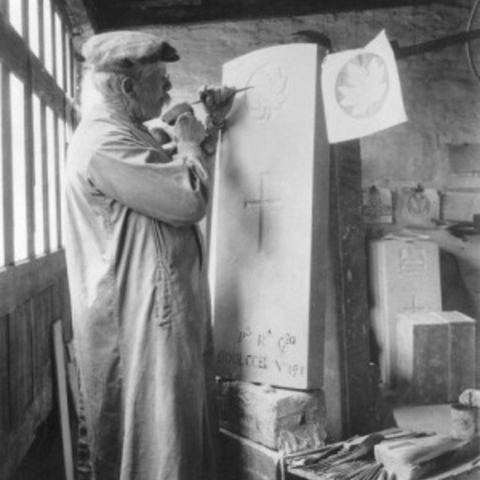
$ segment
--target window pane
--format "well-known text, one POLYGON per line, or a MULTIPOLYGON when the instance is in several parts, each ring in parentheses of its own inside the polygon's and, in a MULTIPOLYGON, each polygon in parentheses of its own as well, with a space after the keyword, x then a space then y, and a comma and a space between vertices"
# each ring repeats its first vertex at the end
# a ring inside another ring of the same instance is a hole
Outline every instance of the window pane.
POLYGON ((45 66, 48 72, 53 75, 53 47, 52 24, 52 19, 51 0, 44 0, 44 29, 45 51, 45 66))
POLYGON ((63 67, 64 63, 63 40, 62 23, 59 15, 56 11, 54 15, 55 21, 55 38, 56 66, 56 77, 58 85, 65 91, 65 84, 63 67))
POLYGON ((11 0, 9 4, 9 19, 11 24, 17 31, 22 36, 23 21, 22 16, 22 0, 11 0))
POLYGON ((34 145, 34 183, 35 225, 34 240, 35 238, 35 254, 40 255, 45 252, 44 231, 44 208, 43 181, 44 171, 43 173, 42 150, 42 130, 41 103, 39 98, 33 94, 33 123, 34 145))
POLYGON ((14 261, 26 259, 28 255, 27 244, 27 222, 26 199, 26 172, 25 149, 25 119, 24 84, 14 75, 10 75, 10 90, 12 110, 11 115, 12 157, 13 183, 14 234, 14 261))
POLYGON ((30 48, 37 57, 39 57, 39 13, 38 4, 39 0, 28 0, 29 16, 29 38, 30 48))
MULTIPOLYGON (((59 117, 57 119, 58 132, 59 154, 59 171, 60 199, 61 216, 64 218, 64 191, 65 151, 66 147, 65 140, 65 121, 59 117)), ((61 238, 61 244, 63 247, 64 241, 63 228, 60 232, 61 238)))
MULTIPOLYGON (((0 267, 4 267, 5 263, 4 236, 3 234, 4 230, 4 213, 3 190, 3 167, 2 169, 3 161, 3 143, 2 145, 3 137, 2 133, 3 125, 3 114, 0 117, 0 267)), ((0 95, 0 111, 3 111, 2 100, 2 95, 0 95)), ((2 66, 0 63, 0 92, 1 90, 1 78, 2 66)))
POLYGON ((55 121, 53 111, 48 107, 46 112, 47 128, 47 149, 48 199, 49 223, 50 246, 50 250, 53 251, 57 249, 57 234, 58 230, 56 210, 57 210, 56 179, 55 144, 55 136, 54 132, 55 126, 55 121))

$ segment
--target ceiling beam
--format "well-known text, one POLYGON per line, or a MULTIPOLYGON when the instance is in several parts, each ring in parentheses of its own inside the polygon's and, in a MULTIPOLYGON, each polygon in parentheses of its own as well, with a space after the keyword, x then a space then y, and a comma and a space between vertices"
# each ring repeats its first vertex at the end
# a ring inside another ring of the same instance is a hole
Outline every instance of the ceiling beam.
POLYGON ((150 4, 160 4, 149 0, 122 0, 102 0, 85 0, 96 4, 96 21, 99 31, 154 25, 164 25, 246 20, 251 19, 309 15, 324 13, 332 13, 346 11, 357 11, 434 3, 448 3, 453 0, 354 0, 236 0, 203 0, 202 6, 187 6, 183 5, 163 7, 145 5, 150 4))

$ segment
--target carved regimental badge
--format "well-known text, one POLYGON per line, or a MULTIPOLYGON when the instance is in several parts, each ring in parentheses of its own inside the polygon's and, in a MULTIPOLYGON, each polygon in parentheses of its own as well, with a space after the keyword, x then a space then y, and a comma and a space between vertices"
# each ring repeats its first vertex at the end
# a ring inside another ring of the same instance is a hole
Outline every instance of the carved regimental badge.
POLYGON ((271 64, 263 64, 253 72, 245 85, 254 87, 248 92, 247 99, 247 108, 253 118, 259 121, 267 121, 277 112, 281 109, 288 96, 288 77, 279 65, 271 64))

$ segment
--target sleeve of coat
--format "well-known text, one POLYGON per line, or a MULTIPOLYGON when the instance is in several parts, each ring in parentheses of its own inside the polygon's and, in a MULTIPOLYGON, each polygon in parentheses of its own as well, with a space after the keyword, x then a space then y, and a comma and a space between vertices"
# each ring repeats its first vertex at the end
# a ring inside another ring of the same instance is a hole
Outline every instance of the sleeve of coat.
POLYGON ((90 163, 88 171, 89 179, 99 191, 105 195, 142 214, 174 225, 184 225, 198 222, 204 217, 207 207, 206 202, 205 187, 194 168, 189 168, 184 158, 171 160, 160 150, 140 144, 128 138, 122 138, 108 141, 103 143, 90 163))

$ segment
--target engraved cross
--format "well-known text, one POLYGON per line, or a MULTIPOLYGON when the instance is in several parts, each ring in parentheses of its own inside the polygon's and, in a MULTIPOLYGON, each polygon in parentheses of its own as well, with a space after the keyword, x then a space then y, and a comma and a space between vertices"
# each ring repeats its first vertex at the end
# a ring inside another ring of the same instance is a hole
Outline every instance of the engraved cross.
POLYGON ((265 227, 264 208, 278 206, 281 204, 281 199, 277 198, 266 198, 266 181, 265 177, 270 172, 262 172, 260 175, 260 195, 258 199, 253 199, 249 200, 245 199, 244 204, 245 208, 251 207, 255 207, 259 209, 258 234, 257 253, 263 253, 264 235, 265 235, 264 228, 265 227))

